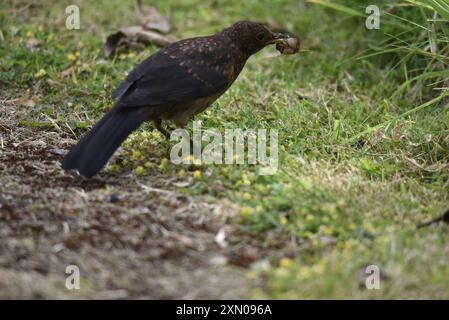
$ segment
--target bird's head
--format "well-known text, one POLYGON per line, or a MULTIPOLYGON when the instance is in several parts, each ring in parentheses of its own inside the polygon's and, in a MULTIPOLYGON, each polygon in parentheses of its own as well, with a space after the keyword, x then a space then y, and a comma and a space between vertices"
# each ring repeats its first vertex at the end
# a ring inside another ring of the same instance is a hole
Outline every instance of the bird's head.
POLYGON ((261 23, 254 22, 248 21, 241 21, 234 24, 230 27, 223 30, 223 33, 229 37, 242 51, 245 54, 249 57, 251 55, 257 52, 262 49, 267 45, 276 44, 286 37, 284 35, 279 33, 275 33, 269 30, 268 27, 261 23))

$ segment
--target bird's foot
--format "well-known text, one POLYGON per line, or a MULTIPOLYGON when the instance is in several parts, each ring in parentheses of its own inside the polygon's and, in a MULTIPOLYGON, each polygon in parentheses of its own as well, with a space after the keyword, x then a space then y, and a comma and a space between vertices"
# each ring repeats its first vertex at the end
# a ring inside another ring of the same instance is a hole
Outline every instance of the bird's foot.
POLYGON ((172 131, 168 130, 162 126, 162 121, 160 120, 156 120, 158 121, 153 121, 153 123, 155 127, 167 140, 170 139, 171 133, 171 132, 172 131))

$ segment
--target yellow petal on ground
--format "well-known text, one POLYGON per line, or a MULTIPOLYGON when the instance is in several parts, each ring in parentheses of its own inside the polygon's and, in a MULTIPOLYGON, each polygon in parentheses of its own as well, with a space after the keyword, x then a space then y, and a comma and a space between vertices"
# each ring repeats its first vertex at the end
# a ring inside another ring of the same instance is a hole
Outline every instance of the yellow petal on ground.
POLYGON ((35 75, 37 78, 41 78, 45 76, 46 74, 47 76, 47 72, 45 71, 46 70, 41 68, 35 75))
POLYGON ((135 173, 139 175, 144 173, 145 169, 144 171, 144 167, 140 166, 139 166, 135 169, 135 173))
POLYGON ((197 170, 195 171, 194 171, 193 175, 194 179, 198 179, 201 178, 202 174, 201 175, 201 171, 197 170))

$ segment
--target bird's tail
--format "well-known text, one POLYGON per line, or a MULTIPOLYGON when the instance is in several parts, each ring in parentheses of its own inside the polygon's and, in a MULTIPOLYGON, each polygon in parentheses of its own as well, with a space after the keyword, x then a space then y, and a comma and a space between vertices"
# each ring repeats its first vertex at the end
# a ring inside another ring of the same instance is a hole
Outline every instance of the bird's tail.
POLYGON ((62 162, 62 168, 66 170, 73 169, 78 170, 80 174, 86 177, 91 177, 99 172, 115 151, 128 136, 133 131, 137 129, 144 120, 138 108, 125 108, 123 109, 113 109, 106 114, 69 152, 64 158, 62 162))

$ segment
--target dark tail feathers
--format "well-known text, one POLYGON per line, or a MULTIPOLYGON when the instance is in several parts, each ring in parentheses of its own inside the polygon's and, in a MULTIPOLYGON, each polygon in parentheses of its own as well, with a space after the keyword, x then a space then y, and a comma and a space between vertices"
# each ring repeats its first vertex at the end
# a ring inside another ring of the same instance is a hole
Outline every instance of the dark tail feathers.
POLYGON ((128 136, 130 133, 138 128, 144 120, 140 113, 138 108, 125 108, 123 109, 114 109, 108 112, 70 151, 65 157, 62 162, 62 168, 66 170, 73 169, 77 169, 82 176, 91 177, 100 171, 115 151, 128 136))

